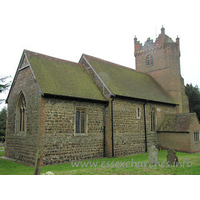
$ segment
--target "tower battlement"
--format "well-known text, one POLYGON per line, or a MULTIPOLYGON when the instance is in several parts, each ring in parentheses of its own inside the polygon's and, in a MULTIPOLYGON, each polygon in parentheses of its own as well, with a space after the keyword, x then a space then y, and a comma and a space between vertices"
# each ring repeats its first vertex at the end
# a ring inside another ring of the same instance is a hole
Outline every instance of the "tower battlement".
POLYGON ((161 32, 154 42, 152 39, 148 38, 143 45, 138 41, 136 37, 134 38, 135 50, 134 54, 136 59, 135 58, 136 64, 136 70, 142 72, 150 74, 174 99, 177 104, 179 104, 176 111, 180 113, 184 112, 188 112, 188 101, 186 95, 185 95, 183 79, 182 79, 180 71, 180 49, 179 38, 177 37, 175 43, 167 34, 166 36, 164 27, 162 27, 161 32))
POLYGON ((169 36, 165 34, 165 30, 163 26, 161 29, 161 34, 156 38, 155 43, 152 39, 148 38, 147 39, 143 46, 139 41, 138 41, 136 37, 134 39, 135 51, 134 55, 137 56, 139 56, 143 54, 147 54, 152 52, 153 51, 157 51, 163 49, 168 45, 166 44, 173 44, 176 50, 180 57, 179 39, 177 35, 176 42, 173 41, 169 36))

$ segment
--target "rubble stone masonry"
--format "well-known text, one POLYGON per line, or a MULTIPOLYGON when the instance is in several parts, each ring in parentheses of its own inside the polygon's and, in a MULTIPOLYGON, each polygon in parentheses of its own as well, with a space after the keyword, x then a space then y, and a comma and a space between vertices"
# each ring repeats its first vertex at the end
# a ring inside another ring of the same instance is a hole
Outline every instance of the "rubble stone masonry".
POLYGON ((40 148, 39 135, 39 126, 38 126, 40 119, 40 112, 41 94, 38 87, 31 70, 29 67, 23 69, 18 71, 18 74, 14 80, 12 89, 9 95, 8 101, 7 120, 6 141, 5 150, 5 156, 12 158, 21 160, 23 162, 33 165, 35 162, 35 155, 38 148, 40 148), (16 132, 16 116, 18 99, 21 91, 25 97, 26 103, 26 122, 25 132, 16 132))
POLYGON ((58 163, 68 162, 70 161, 103 157, 104 149, 103 145, 104 141, 104 115, 104 105, 100 103, 85 102, 68 100, 57 99, 49 98, 42 98, 41 115, 41 120, 40 124, 41 130, 42 156, 42 163, 40 164, 46 165, 58 163), (86 124, 87 128, 87 132, 82 134, 75 134, 75 112, 77 107, 85 108, 87 111, 87 120, 86 124))
MULTIPOLYGON (((122 156, 129 155, 137 153, 145 152, 145 137, 144 114, 144 110, 143 106, 145 102, 139 101, 139 100, 116 98, 113 102, 113 115, 114 135, 113 133, 114 141, 114 156, 119 157, 117 156, 122 156), (138 108, 140 113, 138 114, 138 108)), ((167 105, 168 104, 152 103, 148 102, 145 106, 146 114, 147 138, 147 146, 149 147, 152 145, 158 146, 158 136, 156 131, 150 131, 151 115, 151 111, 153 107, 156 111, 156 120, 155 118, 156 127, 158 127, 161 122, 163 115, 169 113, 175 113, 175 106, 167 105)))

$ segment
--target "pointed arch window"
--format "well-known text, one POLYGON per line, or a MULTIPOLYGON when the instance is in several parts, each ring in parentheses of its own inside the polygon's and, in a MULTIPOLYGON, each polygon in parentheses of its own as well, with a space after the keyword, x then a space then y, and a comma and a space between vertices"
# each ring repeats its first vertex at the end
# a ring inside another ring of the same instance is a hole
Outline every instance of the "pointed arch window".
POLYGON ((148 56, 147 54, 146 61, 147 66, 152 66, 153 64, 153 59, 152 55, 149 54, 148 56))
POLYGON ((86 134, 87 132, 87 109, 85 108, 81 108, 77 107, 76 109, 75 124, 75 134, 86 134))
POLYGON ((16 126, 16 130, 17 134, 19 132, 25 132, 26 130, 26 102, 25 97, 23 93, 21 93, 18 100, 17 107, 17 111, 16 126))
POLYGON ((152 132, 155 131, 155 126, 156 122, 155 124, 156 119, 156 115, 155 110, 156 109, 152 108, 151 113, 151 130, 152 132))
POLYGON ((147 56, 147 65, 148 67, 150 62, 149 61, 149 56, 147 56))

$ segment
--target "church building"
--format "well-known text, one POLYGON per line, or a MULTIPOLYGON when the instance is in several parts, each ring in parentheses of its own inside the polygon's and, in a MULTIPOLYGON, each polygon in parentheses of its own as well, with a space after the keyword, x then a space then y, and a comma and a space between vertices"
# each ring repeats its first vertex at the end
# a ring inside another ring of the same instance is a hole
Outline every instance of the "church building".
POLYGON ((136 38, 134 39, 136 70, 91 56, 83 54, 78 63, 56 58, 31 51, 24 50, 9 92, 6 102, 8 104, 5 155, 7 157, 13 158, 30 165, 35 164, 35 154, 39 148, 41 152, 40 166, 87 159, 107 157, 117 157, 147 152, 150 146, 154 145, 158 148, 166 149, 173 148, 174 150, 192 153, 200 151, 199 131, 200 127, 198 119, 195 113, 189 113, 189 105, 185 90, 184 82, 180 72, 180 58, 179 37, 175 42, 165 34, 165 30, 162 26, 161 33, 154 43, 149 37, 143 46, 136 38))

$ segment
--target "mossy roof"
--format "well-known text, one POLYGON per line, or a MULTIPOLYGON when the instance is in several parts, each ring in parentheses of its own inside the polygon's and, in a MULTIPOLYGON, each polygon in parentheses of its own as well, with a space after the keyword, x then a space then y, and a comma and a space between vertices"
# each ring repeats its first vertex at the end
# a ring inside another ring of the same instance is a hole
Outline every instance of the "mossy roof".
POLYGON ((42 54, 36 53, 30 51, 24 50, 35 76, 38 83, 41 89, 44 94, 48 94, 64 96, 70 97, 83 98, 87 99, 105 101, 105 99, 100 92, 88 73, 84 68, 82 64, 72 62, 47 56, 42 54))
POLYGON ((106 61, 105 61, 101 59, 86 55, 83 55, 98 74, 113 94, 122 96, 135 98, 149 100, 159 102, 174 104, 176 104, 176 103, 168 93, 149 75, 145 73, 142 73, 132 69, 106 61))
POLYGON ((196 117, 196 114, 194 113, 182 113, 180 114, 166 114, 159 128, 158 127, 158 132, 171 132, 188 133, 190 130, 190 128, 194 118, 196 117))
POLYGON ((175 43, 170 37, 166 35, 166 38, 165 43, 175 43))

